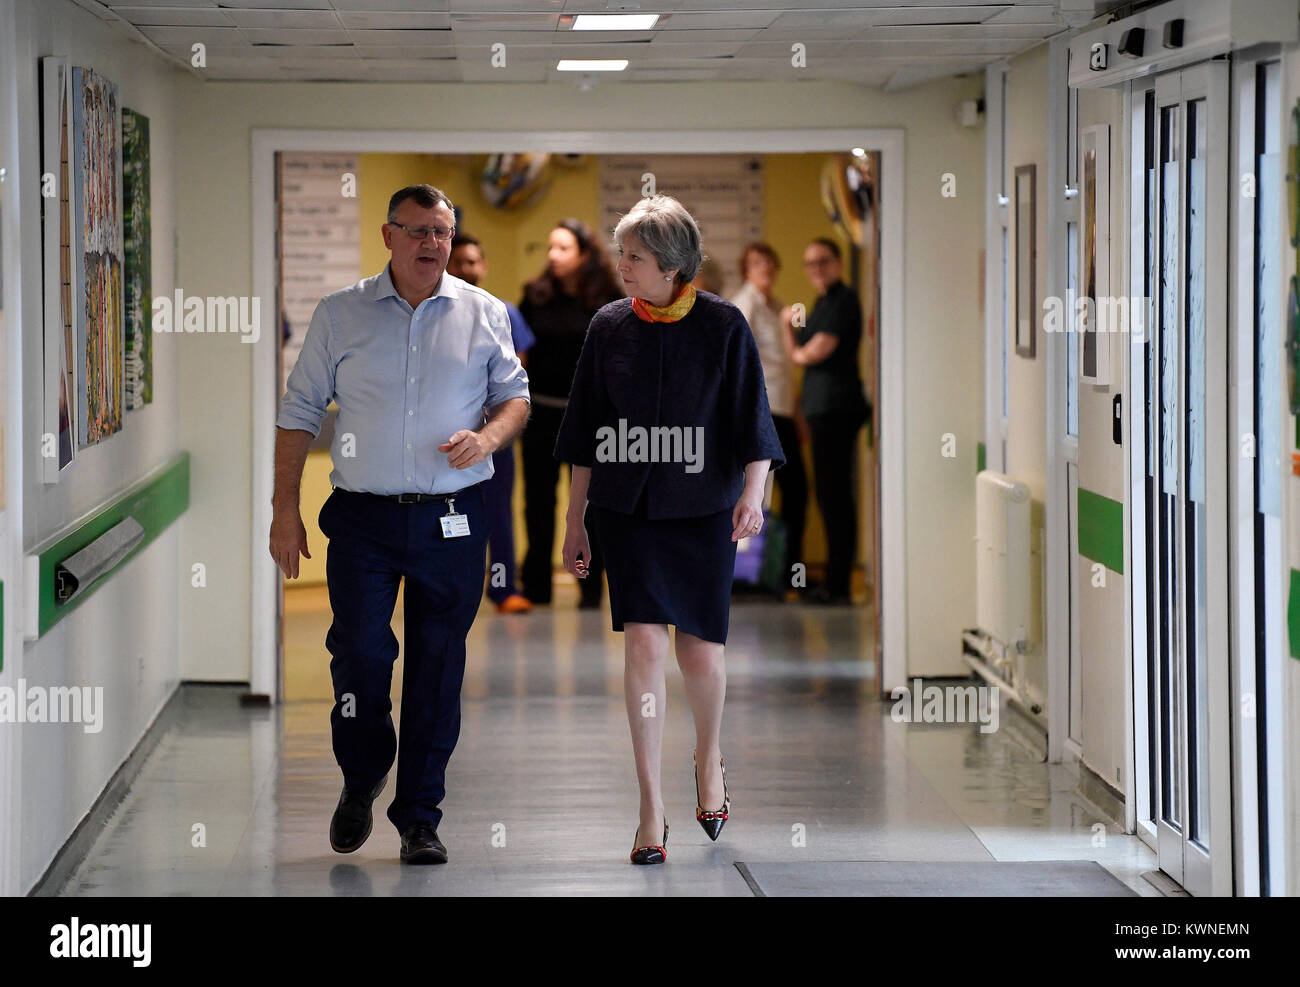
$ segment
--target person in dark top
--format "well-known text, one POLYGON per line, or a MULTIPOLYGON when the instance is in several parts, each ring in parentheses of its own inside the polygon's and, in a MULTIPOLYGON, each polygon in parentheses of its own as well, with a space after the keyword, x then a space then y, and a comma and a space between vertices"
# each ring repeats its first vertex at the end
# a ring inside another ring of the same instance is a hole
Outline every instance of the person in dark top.
MULTIPOLYGON (((513 513, 511 503, 514 485, 515 467, 514 445, 510 442, 491 454, 495 473, 483 486, 489 529, 489 550, 490 560, 487 594, 501 613, 527 613, 532 604, 516 590, 516 569, 513 513)), ((453 237, 446 271, 477 287, 487 272, 484 250, 479 239, 458 231, 453 237)), ((509 318, 512 343, 522 365, 526 366, 526 354, 534 342, 533 334, 516 306, 503 300, 509 318)))
POLYGON ((802 392, 802 408, 811 432, 816 498, 823 519, 828 547, 826 582, 810 595, 815 602, 840 605, 850 603, 850 580, 858 534, 853 479, 857 434, 870 415, 859 374, 858 354, 862 328, 862 315, 858 295, 841 280, 843 268, 839 247, 832 239, 820 238, 808 243, 803 257, 806 274, 820 295, 797 337, 789 309, 786 314, 783 342, 793 364, 805 368, 802 392))
POLYGON ((590 321, 554 454, 571 465, 573 478, 563 553, 565 568, 582 580, 589 578, 590 529, 606 558, 613 629, 625 633, 625 697, 640 791, 640 814, 631 860, 639 865, 665 861, 668 829, 659 781, 669 624, 696 727, 696 819, 715 841, 731 809, 719 741, 725 691, 724 651, 737 540, 761 531, 766 473, 785 462, 769 408, 759 354, 751 331, 738 307, 691 284, 702 258, 698 225, 677 199, 661 195, 640 201, 615 227, 619 274, 630 297, 605 305, 590 321))
MULTIPOLYGON (((529 354, 529 375, 534 414, 521 441, 525 492, 525 524, 528 542, 521 575, 524 596, 534 604, 550 604, 552 596, 552 554, 554 550, 556 490, 560 467, 552 455, 586 330, 594 314, 605 304, 623 296, 603 249, 590 227, 577 219, 565 219, 549 234, 548 261, 543 273, 526 285, 519 309, 537 339, 529 354)), ((580 583, 582 608, 599 607, 601 596, 601 564, 599 554, 589 561, 590 578, 580 583)))

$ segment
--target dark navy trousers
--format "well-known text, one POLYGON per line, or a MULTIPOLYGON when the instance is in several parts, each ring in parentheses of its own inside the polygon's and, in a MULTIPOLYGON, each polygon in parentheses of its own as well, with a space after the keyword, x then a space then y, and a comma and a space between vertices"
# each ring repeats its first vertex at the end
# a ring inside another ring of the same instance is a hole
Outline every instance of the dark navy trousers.
POLYGON ((453 496, 456 513, 467 515, 471 535, 444 540, 439 519, 449 512, 445 500, 405 504, 335 488, 320 512, 318 524, 328 539, 327 578, 333 621, 326 638, 335 702, 331 715, 333 749, 346 786, 352 791, 369 792, 397 761, 395 796, 386 815, 400 832, 417 820, 439 825, 447 764, 460 733, 460 696, 466 656, 465 639, 477 612, 483 592, 488 525, 481 485, 453 496), (399 584, 404 576, 404 659, 399 740, 394 729, 390 691, 393 665, 399 650, 391 625, 399 584))
POLYGON ((492 567, 499 563, 504 566, 502 586, 497 586, 491 577, 488 582, 487 595, 497 605, 511 595, 517 593, 515 551, 513 528, 512 498, 515 470, 514 444, 508 444, 493 454, 494 475, 483 483, 489 528, 489 551, 492 567))

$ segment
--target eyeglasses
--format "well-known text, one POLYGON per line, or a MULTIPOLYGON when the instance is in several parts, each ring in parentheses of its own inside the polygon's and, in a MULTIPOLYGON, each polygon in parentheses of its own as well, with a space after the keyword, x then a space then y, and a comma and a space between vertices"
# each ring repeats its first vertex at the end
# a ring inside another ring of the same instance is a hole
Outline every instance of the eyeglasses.
POLYGON ((444 241, 452 240, 456 232, 455 227, 411 227, 395 222, 389 221, 388 225, 402 229, 411 239, 421 241, 425 239, 432 233, 437 240, 444 241))

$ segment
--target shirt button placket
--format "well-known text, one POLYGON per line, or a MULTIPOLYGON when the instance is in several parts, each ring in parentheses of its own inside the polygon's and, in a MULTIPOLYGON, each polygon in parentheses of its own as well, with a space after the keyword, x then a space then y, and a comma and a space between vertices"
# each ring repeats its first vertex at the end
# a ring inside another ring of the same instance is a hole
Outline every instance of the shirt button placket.
POLYGON ((405 492, 416 492, 414 481, 416 473, 413 446, 414 434, 419 424, 415 414, 418 400, 419 349, 416 340, 417 331, 415 314, 413 312, 408 328, 407 381, 404 392, 406 413, 403 431, 404 449, 403 456, 405 487, 405 492))

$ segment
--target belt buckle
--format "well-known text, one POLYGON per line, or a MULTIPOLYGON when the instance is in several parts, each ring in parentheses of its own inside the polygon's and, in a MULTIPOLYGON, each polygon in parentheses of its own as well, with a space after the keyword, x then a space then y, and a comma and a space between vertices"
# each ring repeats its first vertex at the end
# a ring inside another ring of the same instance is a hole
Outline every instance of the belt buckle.
POLYGON ((419 494, 414 494, 402 493, 397 496, 398 503, 404 504, 415 503, 419 503, 419 494))

